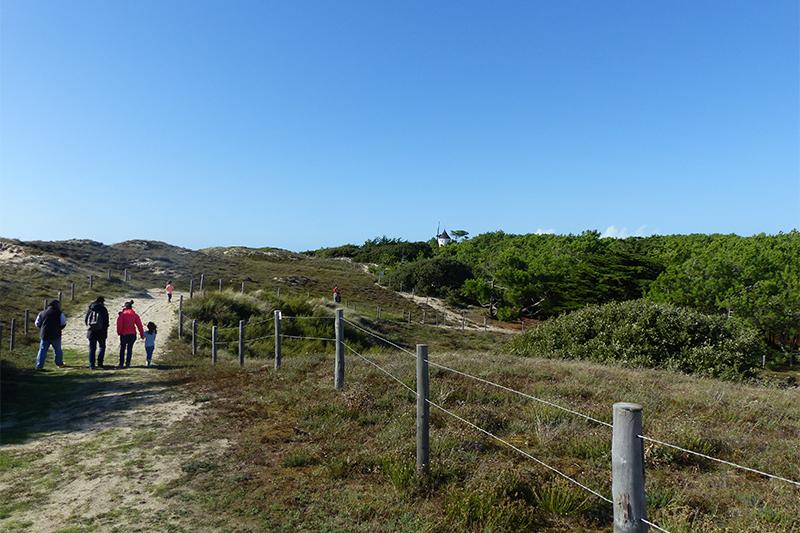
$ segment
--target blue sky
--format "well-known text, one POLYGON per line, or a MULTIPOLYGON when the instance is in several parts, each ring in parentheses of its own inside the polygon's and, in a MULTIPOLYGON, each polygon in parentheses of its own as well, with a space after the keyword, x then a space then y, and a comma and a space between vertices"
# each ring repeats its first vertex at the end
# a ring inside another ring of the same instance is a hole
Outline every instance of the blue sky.
POLYGON ((445 2, 169 1, 46 1, 0 0, 0 235, 28 239, 91 238, 107 242, 150 237, 192 247, 233 244, 278 246, 298 250, 362 240, 384 234, 413 240, 431 238, 439 221, 449 229, 463 228, 475 234, 487 231, 574 233, 593 228, 613 235, 698 232, 773 233, 800 227, 800 104, 797 1, 445 2))

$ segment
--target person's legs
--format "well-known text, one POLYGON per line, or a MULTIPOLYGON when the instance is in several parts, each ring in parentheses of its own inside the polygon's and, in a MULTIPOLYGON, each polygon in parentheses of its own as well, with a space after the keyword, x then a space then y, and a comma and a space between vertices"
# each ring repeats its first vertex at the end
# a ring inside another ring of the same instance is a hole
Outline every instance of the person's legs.
POLYGON ((154 346, 147 346, 145 347, 146 353, 146 363, 149 368, 151 365, 152 356, 154 351, 154 346))
POLYGON ((129 338, 127 348, 126 367, 130 367, 131 363, 132 354, 133 346, 135 342, 136 338, 136 334, 128 336, 129 338))
POLYGON ((95 368, 95 358, 97 346, 97 339, 93 338, 89 338, 89 368, 95 368))
POLYGON ((99 347, 99 351, 97 355, 97 366, 101 367, 103 366, 104 358, 106 347, 106 338, 105 337, 99 338, 97 340, 99 347))
POLYGON ((37 355, 36 368, 41 369, 43 368, 45 363, 47 351, 48 351, 50 346, 50 342, 43 339, 40 341, 40 345, 39 350, 37 355))
POLYGON ((119 362, 119 368, 124 367, 125 355, 124 357, 125 352, 126 336, 120 334, 119 362))
POLYGON ((53 346, 55 354, 55 364, 60 367, 64 366, 63 359, 63 354, 61 346, 61 338, 51 340, 51 345, 53 346))
POLYGON ((171 302, 172 297, 172 293, 167 293, 168 298, 168 302, 171 302))

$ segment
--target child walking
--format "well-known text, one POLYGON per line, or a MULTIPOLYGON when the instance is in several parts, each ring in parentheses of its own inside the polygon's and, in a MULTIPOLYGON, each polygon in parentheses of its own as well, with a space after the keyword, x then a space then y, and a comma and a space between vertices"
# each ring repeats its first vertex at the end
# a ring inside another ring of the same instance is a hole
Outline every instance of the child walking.
POLYGON ((151 361, 155 346, 155 342, 157 333, 157 327, 155 323, 151 321, 147 323, 147 330, 144 334, 145 347, 146 355, 146 366, 151 368, 151 361))

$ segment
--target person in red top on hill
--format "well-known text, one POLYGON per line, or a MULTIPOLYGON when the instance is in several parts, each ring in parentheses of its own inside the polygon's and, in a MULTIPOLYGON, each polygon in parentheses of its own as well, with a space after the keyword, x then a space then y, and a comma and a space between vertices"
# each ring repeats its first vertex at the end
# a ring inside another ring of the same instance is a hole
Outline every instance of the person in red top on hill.
POLYGON ((135 344, 137 328, 139 333, 140 338, 144 339, 144 331, 141 319, 133 309, 133 301, 125 302, 123 311, 119 313, 116 323, 117 333, 120 337, 120 361, 119 368, 130 367, 132 354, 133 344, 135 344))

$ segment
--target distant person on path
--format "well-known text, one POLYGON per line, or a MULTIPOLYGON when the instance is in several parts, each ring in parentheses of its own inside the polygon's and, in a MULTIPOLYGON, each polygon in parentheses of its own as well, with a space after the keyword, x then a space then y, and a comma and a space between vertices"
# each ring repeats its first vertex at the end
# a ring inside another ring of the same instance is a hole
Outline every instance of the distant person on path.
POLYGON ((95 354, 97 354, 96 366, 101 368, 103 367, 107 336, 110 323, 108 311, 104 304, 104 296, 98 296, 94 302, 89 307, 85 316, 85 324, 87 327, 87 338, 89 341, 89 369, 95 369, 95 354), (99 352, 96 351, 99 344, 99 352))
POLYGON ((51 345, 54 351, 54 358, 56 366, 60 368, 64 368, 63 359, 63 355, 61 344, 62 331, 67 323, 66 317, 62 311, 58 300, 53 300, 48 304, 47 308, 39 313, 35 320, 35 326, 40 328, 40 345, 37 357, 36 366, 37 371, 43 369, 47 353, 51 345))
POLYGON ((333 298, 334 302, 338 304, 339 303, 341 302, 341 295, 338 286, 333 287, 333 298))
POLYGON ((151 321, 147 325, 147 330, 144 334, 144 338, 146 355, 146 365, 148 368, 151 367, 151 361, 155 346, 155 342, 157 334, 157 327, 155 323, 151 321))
POLYGON ((117 333, 120 337, 120 359, 119 368, 130 368, 133 346, 136 339, 137 328, 141 338, 144 339, 143 325, 139 316, 133 309, 133 301, 125 302, 123 311, 119 314, 116 323, 117 333))
POLYGON ((165 288, 166 294, 167 294, 168 302, 171 302, 174 289, 174 286, 173 286, 171 281, 168 281, 165 288))

